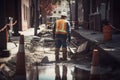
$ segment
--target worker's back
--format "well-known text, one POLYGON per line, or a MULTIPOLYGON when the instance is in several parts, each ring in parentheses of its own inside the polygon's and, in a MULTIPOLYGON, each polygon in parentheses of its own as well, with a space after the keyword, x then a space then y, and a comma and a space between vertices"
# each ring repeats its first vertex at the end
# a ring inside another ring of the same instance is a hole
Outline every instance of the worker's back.
POLYGON ((56 24, 55 28, 55 32, 56 38, 65 38, 63 39, 67 38, 67 21, 63 19, 58 19, 60 20, 57 20, 55 24, 56 24))

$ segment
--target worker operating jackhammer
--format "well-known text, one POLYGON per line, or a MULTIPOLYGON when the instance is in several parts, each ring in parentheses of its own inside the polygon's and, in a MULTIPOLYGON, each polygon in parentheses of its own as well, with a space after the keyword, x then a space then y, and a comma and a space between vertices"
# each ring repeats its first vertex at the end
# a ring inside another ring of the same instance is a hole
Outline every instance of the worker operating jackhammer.
POLYGON ((70 22, 66 20, 67 16, 67 13, 63 12, 62 14, 61 12, 61 18, 55 21, 57 22, 54 23, 53 30, 53 37, 55 40, 55 60, 58 61, 60 60, 59 55, 60 48, 62 47, 62 57, 64 58, 60 58, 64 61, 68 60, 67 59, 67 41, 70 42, 71 38, 71 27, 70 22))

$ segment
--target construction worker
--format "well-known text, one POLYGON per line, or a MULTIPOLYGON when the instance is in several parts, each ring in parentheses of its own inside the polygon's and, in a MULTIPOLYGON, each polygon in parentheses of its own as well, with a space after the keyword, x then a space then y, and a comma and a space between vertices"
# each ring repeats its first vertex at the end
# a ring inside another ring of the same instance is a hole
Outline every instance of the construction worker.
POLYGON ((60 60, 59 55, 60 48, 62 47, 63 56, 62 54, 63 57, 62 60, 65 60, 63 61, 67 60, 67 39, 69 43, 71 39, 71 34, 70 36, 71 32, 71 27, 69 21, 66 20, 67 16, 67 13, 63 12, 62 14, 61 12, 61 18, 57 20, 56 21, 53 27, 53 37, 55 40, 55 57, 56 61, 59 61, 60 60))

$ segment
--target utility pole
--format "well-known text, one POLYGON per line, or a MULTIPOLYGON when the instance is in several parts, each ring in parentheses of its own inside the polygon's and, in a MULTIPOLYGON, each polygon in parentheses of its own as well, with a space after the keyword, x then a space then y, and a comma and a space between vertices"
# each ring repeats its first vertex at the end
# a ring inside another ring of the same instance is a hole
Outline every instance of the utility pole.
POLYGON ((78 0, 75 0, 75 29, 78 29, 78 0))
POLYGON ((37 35, 37 31, 39 24, 39 17, 38 4, 38 0, 36 0, 34 1, 35 5, 35 14, 34 18, 35 16, 34 20, 35 18, 34 22, 35 26, 34 27, 34 35, 37 35))

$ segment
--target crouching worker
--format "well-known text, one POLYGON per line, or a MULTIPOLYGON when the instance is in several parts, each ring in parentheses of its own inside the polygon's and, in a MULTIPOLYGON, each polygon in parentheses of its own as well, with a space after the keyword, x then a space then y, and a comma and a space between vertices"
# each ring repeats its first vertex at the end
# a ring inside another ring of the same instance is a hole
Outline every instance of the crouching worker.
POLYGON ((67 16, 68 15, 64 12, 62 13, 61 14, 61 18, 55 21, 57 22, 54 23, 53 30, 53 37, 55 40, 55 57, 56 61, 59 61, 60 60, 59 55, 60 48, 62 47, 62 53, 63 51, 62 56, 63 56, 62 60, 65 60, 63 61, 67 60, 67 41, 70 42, 71 38, 71 29, 70 22, 66 20, 67 16))

